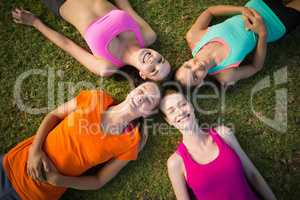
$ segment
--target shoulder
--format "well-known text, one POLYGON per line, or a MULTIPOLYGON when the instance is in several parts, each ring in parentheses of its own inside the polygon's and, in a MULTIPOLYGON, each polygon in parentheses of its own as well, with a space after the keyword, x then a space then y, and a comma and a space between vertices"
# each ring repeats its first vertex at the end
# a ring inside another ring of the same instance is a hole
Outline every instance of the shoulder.
POLYGON ((206 33, 208 29, 200 30, 198 30, 190 29, 186 34, 185 38, 187 42, 189 47, 191 48, 189 49, 194 49, 197 44, 206 33))
POLYGON ((222 125, 220 126, 219 126, 215 128, 214 128, 217 133, 226 143, 230 145, 236 142, 236 138, 234 132, 231 128, 230 128, 226 126, 222 125))
POLYGON ((175 152, 176 153, 174 153, 168 158, 167 162, 167 166, 169 171, 176 171, 182 169, 182 164, 183 162, 181 157, 175 152))

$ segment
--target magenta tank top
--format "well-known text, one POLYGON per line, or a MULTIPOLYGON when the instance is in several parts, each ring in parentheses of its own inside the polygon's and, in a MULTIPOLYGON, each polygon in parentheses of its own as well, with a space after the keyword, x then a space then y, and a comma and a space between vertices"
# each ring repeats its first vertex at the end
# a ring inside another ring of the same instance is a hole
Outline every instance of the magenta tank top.
POLYGON ((200 164, 193 160, 184 144, 181 141, 176 152, 182 157, 186 171, 186 182, 188 186, 193 192, 196 198, 200 200, 259 200, 251 189, 244 174, 243 167, 241 162, 237 154, 230 146, 225 143, 219 135, 214 129, 210 129, 209 132, 219 149, 219 154, 217 158, 207 164, 200 164))
POLYGON ((121 10, 112 10, 107 14, 91 23, 85 32, 84 37, 90 49, 95 56, 99 56, 109 61, 117 67, 121 67, 125 65, 123 61, 112 55, 108 48, 111 41, 119 34, 123 32, 130 31, 134 33, 137 41, 142 49, 144 46, 144 42, 140 28, 136 21, 127 13, 121 10))

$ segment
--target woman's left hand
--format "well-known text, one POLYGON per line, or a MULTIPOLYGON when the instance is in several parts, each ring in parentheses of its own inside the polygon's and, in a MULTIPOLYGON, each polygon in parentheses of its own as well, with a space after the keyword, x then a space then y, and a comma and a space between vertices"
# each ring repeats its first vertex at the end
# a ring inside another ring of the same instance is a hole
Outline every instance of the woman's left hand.
POLYGON ((266 36, 266 34, 267 34, 265 25, 263 19, 258 12, 253 9, 250 9, 253 14, 252 17, 250 14, 245 20, 245 26, 246 28, 251 30, 256 33, 260 36, 266 36))
POLYGON ((58 171, 52 162, 48 164, 50 164, 50 167, 48 171, 45 171, 46 178, 46 182, 52 185, 56 186, 60 186, 61 181, 62 177, 62 176, 58 171))

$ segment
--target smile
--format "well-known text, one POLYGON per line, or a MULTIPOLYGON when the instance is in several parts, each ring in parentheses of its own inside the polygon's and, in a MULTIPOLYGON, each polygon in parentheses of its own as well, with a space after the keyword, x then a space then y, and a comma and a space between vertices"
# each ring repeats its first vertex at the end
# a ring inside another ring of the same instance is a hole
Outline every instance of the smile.
POLYGON ((152 57, 151 53, 150 52, 146 52, 143 57, 143 63, 152 63, 151 59, 152 57))
POLYGON ((177 120, 177 123, 179 123, 183 121, 185 121, 190 118, 190 114, 186 114, 184 115, 177 120))

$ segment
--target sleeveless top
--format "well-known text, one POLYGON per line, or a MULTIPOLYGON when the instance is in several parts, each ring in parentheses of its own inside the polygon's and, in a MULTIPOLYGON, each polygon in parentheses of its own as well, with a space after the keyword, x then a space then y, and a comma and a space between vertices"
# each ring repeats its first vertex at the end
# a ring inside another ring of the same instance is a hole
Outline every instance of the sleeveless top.
POLYGON ((142 49, 144 46, 144 40, 139 26, 135 20, 127 13, 121 10, 113 10, 104 16, 97 19, 89 25, 84 34, 84 38, 93 54, 96 56, 99 56, 109 61, 117 67, 121 67, 125 65, 123 61, 111 54, 109 50, 109 45, 112 40, 119 34, 123 32, 130 31, 134 33, 137 41, 142 49))
POLYGON ((258 200, 254 193, 251 189, 247 182, 244 172, 243 167, 238 155, 236 153, 230 146, 226 144, 216 131, 210 128, 209 133, 218 147, 219 151, 218 157, 206 164, 200 164, 193 160, 186 147, 181 141, 176 152, 180 155, 184 163, 185 168, 186 172, 186 181, 187 185, 193 192, 196 198, 202 200, 258 200))
MULTIPOLYGON (((213 67, 208 70, 208 73, 212 75, 220 73, 223 70, 234 67, 238 67, 245 57, 255 48, 257 41, 257 36, 253 31, 245 29, 244 20, 241 15, 237 15, 228 19, 221 23, 208 27, 208 30, 196 45, 192 51, 193 58, 198 53, 203 46, 212 41, 221 41, 228 47, 229 51, 226 58, 221 61, 218 65, 213 67)), ((268 6, 263 0, 250 0, 245 6, 256 10, 262 17, 266 27, 267 33, 267 42, 271 42, 275 41, 279 39, 285 34, 286 30, 285 26, 278 17, 268 6)))

